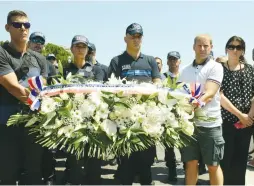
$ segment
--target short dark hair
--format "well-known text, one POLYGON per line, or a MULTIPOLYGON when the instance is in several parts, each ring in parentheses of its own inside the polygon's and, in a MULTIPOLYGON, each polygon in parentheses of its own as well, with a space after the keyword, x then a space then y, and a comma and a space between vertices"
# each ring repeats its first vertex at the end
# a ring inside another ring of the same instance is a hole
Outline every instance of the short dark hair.
POLYGON ((12 17, 20 16, 21 17, 28 17, 26 13, 20 10, 13 10, 9 12, 7 18, 7 24, 11 24, 12 20, 12 17))

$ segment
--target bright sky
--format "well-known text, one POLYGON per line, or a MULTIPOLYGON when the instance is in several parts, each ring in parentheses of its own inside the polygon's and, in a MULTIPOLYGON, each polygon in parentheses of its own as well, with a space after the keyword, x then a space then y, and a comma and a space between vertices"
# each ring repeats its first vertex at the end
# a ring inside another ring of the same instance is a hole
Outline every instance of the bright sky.
POLYGON ((85 1, 69 2, 52 2, 48 1, 38 2, 6 2, 0 2, 0 40, 5 40, 9 39, 9 35, 4 28, 8 12, 14 9, 19 9, 25 11, 28 15, 32 24, 30 32, 39 31, 44 32, 47 41, 70 48, 71 41, 74 35, 78 34, 85 35, 90 41, 96 45, 97 51, 97 58, 99 62, 108 65, 111 59, 125 50, 126 46, 124 41, 124 37, 127 26, 134 22, 136 22, 142 25, 144 32, 142 51, 145 54, 159 57, 163 59, 164 66, 163 69, 166 70, 166 57, 168 52, 174 50, 179 51, 182 57, 182 66, 191 63, 194 57, 194 53, 192 48, 194 38, 197 34, 208 33, 212 36, 214 44, 214 52, 215 56, 225 55, 224 48, 226 43, 229 38, 234 35, 240 36, 245 40, 247 48, 245 56, 250 64, 252 61, 252 48, 254 48, 254 28, 253 24, 254 12, 254 2, 215 1, 211 2, 189 1, 182 1, 176 2, 170 1, 158 2, 152 1, 148 2, 140 1, 134 1, 124 2, 120 1, 108 2, 103 1, 89 2, 85 1))

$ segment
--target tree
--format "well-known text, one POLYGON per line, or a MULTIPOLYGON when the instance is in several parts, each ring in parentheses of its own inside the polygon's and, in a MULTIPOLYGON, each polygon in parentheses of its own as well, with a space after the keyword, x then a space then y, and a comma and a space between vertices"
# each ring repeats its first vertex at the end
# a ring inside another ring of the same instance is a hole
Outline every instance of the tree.
POLYGON ((47 43, 49 44, 46 44, 42 54, 45 56, 47 56, 49 54, 54 54, 56 57, 58 61, 59 59, 62 63, 64 67, 68 62, 68 59, 71 55, 71 53, 62 47, 51 43, 47 43))

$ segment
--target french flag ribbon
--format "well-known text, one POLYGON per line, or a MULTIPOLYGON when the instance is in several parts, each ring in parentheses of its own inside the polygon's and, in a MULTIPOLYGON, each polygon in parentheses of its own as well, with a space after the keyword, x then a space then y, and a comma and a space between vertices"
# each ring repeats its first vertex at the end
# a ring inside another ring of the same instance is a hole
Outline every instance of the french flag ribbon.
POLYGON ((29 85, 32 90, 35 89, 39 91, 40 91, 42 90, 44 86, 43 85, 43 80, 42 76, 35 76, 37 77, 32 77, 28 79, 28 83, 29 85))
POLYGON ((27 102, 30 106, 30 109, 34 111, 34 110, 38 110, 40 106, 39 96, 38 98, 39 93, 38 92, 42 91, 43 87, 44 88, 43 84, 43 80, 42 76, 35 76, 37 77, 32 77, 28 79, 28 83, 31 89, 32 89, 27 100, 27 102))
POLYGON ((30 94, 27 100, 27 102, 30 106, 30 108, 32 111, 37 110, 38 110, 40 106, 40 102, 38 96, 39 94, 35 91, 37 90, 33 89, 30 94))
POLYGON ((197 102, 199 107, 201 108, 205 106, 205 103, 199 100, 203 94, 201 92, 201 84, 199 83, 191 83, 189 84, 184 84, 183 87, 186 92, 192 96, 190 100, 190 104, 191 103, 195 101, 197 102))

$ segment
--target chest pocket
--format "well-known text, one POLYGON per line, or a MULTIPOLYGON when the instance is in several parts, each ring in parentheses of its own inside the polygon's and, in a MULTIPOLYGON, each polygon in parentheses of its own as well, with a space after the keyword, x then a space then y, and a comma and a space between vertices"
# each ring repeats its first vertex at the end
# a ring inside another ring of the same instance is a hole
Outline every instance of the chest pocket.
POLYGON ((24 55, 22 59, 23 61, 23 62, 19 70, 20 71, 20 75, 19 82, 22 86, 26 87, 30 86, 28 84, 28 78, 36 76, 39 76, 41 72, 41 69, 38 63, 36 58, 30 55, 24 55))
POLYGON ((87 66, 82 69, 79 69, 77 73, 78 74, 84 77, 85 78, 94 79, 93 67, 91 66, 87 66))

